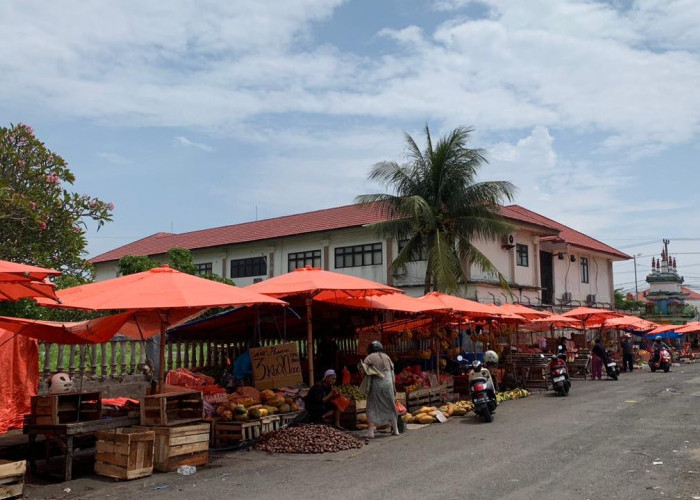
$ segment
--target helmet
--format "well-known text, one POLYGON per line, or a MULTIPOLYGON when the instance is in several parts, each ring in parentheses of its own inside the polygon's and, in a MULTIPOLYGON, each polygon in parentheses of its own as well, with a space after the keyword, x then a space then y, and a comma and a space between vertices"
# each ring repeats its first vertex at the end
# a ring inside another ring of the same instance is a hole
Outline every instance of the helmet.
POLYGON ((383 350, 383 346, 380 341, 375 340, 373 341, 372 341, 368 347, 368 349, 369 353, 382 352, 383 350))
POLYGON ((484 362, 486 363, 490 363, 497 364, 499 359, 497 353, 491 350, 489 350, 484 353, 484 362))
POLYGON ((68 374, 64 373, 55 373, 51 378, 49 384, 49 393, 53 394, 69 392, 72 390, 72 382, 71 378, 68 374))
POLYGON ((554 355, 552 356, 551 356, 550 360, 553 361, 557 361, 560 359, 556 356, 554 355))
POLYGON ((472 367, 473 367, 475 371, 480 371, 482 368, 482 362, 478 360, 476 360, 472 362, 472 367))
POLYGON ((657 342, 661 342, 662 338, 660 335, 657 335, 654 340, 657 342))

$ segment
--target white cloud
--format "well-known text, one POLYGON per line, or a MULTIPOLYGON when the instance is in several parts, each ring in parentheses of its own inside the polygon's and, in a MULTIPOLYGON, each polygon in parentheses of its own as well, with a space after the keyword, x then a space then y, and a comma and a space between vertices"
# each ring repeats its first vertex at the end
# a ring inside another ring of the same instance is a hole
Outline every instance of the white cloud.
POLYGON ((201 143, 194 142, 190 140, 183 136, 178 136, 174 138, 177 143, 186 147, 191 147, 199 149, 208 152, 212 152, 215 150, 211 146, 201 143))
POLYGON ((110 163, 120 165, 124 165, 132 163, 130 160, 116 153, 112 152, 100 152, 97 156, 101 158, 110 163))

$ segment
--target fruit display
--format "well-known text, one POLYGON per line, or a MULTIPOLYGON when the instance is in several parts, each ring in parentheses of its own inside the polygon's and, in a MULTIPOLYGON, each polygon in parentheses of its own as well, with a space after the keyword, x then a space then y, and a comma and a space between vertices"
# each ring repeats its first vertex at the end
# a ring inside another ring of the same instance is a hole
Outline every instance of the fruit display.
POLYGON ((502 392, 497 393, 497 401, 500 403, 506 401, 528 397, 531 393, 526 390, 518 388, 510 391, 502 392))
POLYGON ((359 387, 355 385, 338 385, 337 388, 341 395, 351 400, 365 400, 366 396, 359 391, 359 387))
POLYGON ((293 398, 287 397, 270 390, 266 390, 259 393, 253 389, 254 392, 248 390, 246 391, 234 393, 229 396, 228 400, 218 405, 215 411, 215 415, 219 420, 226 421, 242 421, 257 420, 273 414, 294 412, 299 410, 299 405, 293 398), (245 394, 251 394, 247 397, 245 394))
POLYGON ((328 426, 303 424, 298 426, 281 429, 261 436, 256 443, 255 448, 270 453, 303 453, 308 454, 315 453, 336 452, 345 450, 361 448, 363 443, 351 435, 328 426))

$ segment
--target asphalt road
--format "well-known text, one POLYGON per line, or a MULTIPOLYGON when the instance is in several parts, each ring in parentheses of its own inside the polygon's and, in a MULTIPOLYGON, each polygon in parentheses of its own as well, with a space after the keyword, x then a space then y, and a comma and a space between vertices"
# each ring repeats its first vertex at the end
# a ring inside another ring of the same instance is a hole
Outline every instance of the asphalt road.
POLYGON ((87 477, 58 485, 28 486, 27 498, 162 498, 174 499, 225 498, 347 499, 426 498, 585 499, 608 498, 630 499, 669 498, 700 499, 700 364, 675 366, 670 373, 651 373, 647 370, 621 375, 620 381, 575 381, 567 399, 542 392, 530 397, 501 404, 492 424, 485 424, 469 416, 410 430, 398 437, 382 435, 359 450, 320 455, 270 455, 260 452, 213 453, 210 465, 189 476, 158 474, 138 481, 116 483, 103 478, 87 477))

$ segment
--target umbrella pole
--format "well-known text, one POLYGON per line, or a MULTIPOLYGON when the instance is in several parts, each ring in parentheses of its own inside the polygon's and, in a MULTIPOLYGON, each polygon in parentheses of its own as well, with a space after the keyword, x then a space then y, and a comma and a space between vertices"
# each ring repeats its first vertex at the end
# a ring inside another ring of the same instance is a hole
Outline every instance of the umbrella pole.
POLYGON ((310 388, 314 383, 314 354, 313 343, 312 320, 312 298, 306 298, 307 314, 307 356, 308 362, 309 384, 310 388))
POLYGON ((161 393, 164 391, 165 373, 165 355, 166 333, 166 322, 161 318, 161 329, 159 347, 159 371, 158 380, 159 384, 158 388, 158 392, 161 393))

